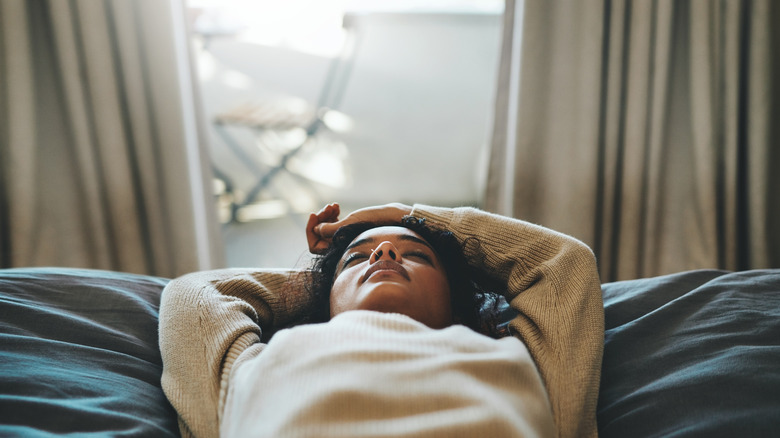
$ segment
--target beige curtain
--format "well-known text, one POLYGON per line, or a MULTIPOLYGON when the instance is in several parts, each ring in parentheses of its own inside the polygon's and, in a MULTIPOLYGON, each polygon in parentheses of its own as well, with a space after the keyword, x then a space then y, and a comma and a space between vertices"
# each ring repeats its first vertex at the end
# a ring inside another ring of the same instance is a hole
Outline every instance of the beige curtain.
POLYGON ((507 0, 507 5, 492 149, 484 207, 492 211, 527 219, 578 237, 593 248, 598 258, 603 281, 644 277, 700 268, 743 269, 780 267, 780 88, 780 4, 771 0, 729 0, 583 1, 507 0))
POLYGON ((107 269, 172 277, 190 271, 215 267, 222 263, 217 229, 208 186, 208 169, 197 110, 198 104, 189 61, 183 6, 175 0, 1 0, 0 5, 0 266, 6 267, 50 265, 107 269))

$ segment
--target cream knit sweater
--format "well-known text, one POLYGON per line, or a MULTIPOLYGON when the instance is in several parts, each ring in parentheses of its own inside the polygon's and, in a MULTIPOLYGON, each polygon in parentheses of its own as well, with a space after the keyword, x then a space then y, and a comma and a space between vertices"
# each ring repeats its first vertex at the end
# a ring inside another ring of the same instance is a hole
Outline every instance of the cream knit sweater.
POLYGON ((435 331, 405 315, 367 311, 349 311, 337 315, 327 324, 305 325, 278 332, 260 356, 237 367, 233 372, 221 424, 221 436, 241 438, 248 436, 277 437, 354 438, 384 436, 421 438, 518 437, 551 437, 554 430, 552 414, 541 379, 525 346, 515 338, 510 337, 497 341, 458 325, 435 331))
MULTIPOLYGON (((352 426, 344 429, 344 418, 331 418, 341 426, 327 429, 342 434, 351 429, 354 436, 366 436, 369 430, 377 436, 450 436, 453 430, 469 431, 468 426, 497 424, 502 418, 517 426, 509 436, 527 429, 546 436, 545 412, 552 412, 556 437, 597 437, 596 412, 603 341, 603 311, 599 279, 592 251, 577 240, 542 227, 469 208, 448 209, 417 205, 412 213, 436 228, 451 230, 461 242, 475 237, 480 245, 467 245, 467 257, 506 287, 505 297, 519 315, 509 324, 514 335, 526 348, 539 374, 526 366, 521 354, 507 340, 495 341, 474 334, 473 345, 485 344, 487 349, 469 353, 476 361, 492 355, 500 360, 478 370, 447 362, 464 379, 478 382, 457 406, 473 406, 476 412, 496 412, 494 408, 479 409, 480 399, 488 406, 520 406, 518 400, 527 400, 527 407, 495 413, 496 418, 463 415, 463 411, 436 402, 433 406, 443 406, 437 417, 435 407, 428 406, 414 416, 407 409, 397 413, 381 403, 372 405, 371 397, 355 397, 355 409, 349 412, 352 426), (507 357, 516 357, 515 380, 504 381, 508 364, 507 357), (534 376, 538 374, 549 399, 534 390, 534 376), (358 428, 367 419, 374 423, 368 430, 358 428)), ((264 403, 279 410, 276 419, 288 414, 300 427, 298 436, 321 436, 312 426, 324 431, 331 416, 303 415, 294 406, 316 412, 324 407, 318 400, 327 400, 326 389, 352 375, 346 355, 333 360, 337 366, 323 367, 321 380, 308 378, 305 391, 298 389, 292 404, 281 396, 288 380, 292 389, 298 374, 294 372, 298 356, 324 361, 334 349, 320 342, 306 343, 313 330, 336 331, 351 327, 385 327, 381 329, 367 329, 365 336, 390 336, 418 331, 424 337, 466 329, 430 330, 401 315, 369 316, 349 312, 324 325, 303 326, 277 333, 267 346, 261 341, 264 328, 284 326, 307 311, 308 301, 303 289, 292 287, 296 272, 249 269, 226 269, 189 274, 171 282, 163 293, 160 311, 160 343, 163 360, 162 387, 179 415, 180 427, 184 436, 214 436, 235 431, 234 427, 270 425, 246 418, 259 414, 252 405, 264 403), (282 346, 299 345, 307 351, 299 356, 282 346)), ((388 375, 388 381, 377 383, 373 399, 383 403, 396 396, 409 398, 408 385, 388 385, 394 376, 388 375)), ((398 342, 386 345, 406 358, 413 342, 398 342)), ((422 385, 419 395, 447 400, 446 389, 429 391, 422 385)), ((462 358, 463 343, 453 342, 451 349, 441 352, 462 358)), ((381 354, 368 349, 363 360, 381 359, 381 354)), ((406 363, 414 371, 426 360, 406 363)), ((363 389, 371 390, 372 381, 363 381, 363 389)), ((269 436, 260 431, 255 436, 269 436)))

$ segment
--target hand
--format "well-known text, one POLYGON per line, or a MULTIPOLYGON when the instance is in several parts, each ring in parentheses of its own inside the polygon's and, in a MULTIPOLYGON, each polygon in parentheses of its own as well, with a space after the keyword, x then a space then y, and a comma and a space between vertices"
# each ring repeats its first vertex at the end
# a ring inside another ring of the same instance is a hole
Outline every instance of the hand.
POLYGON ((354 211, 341 220, 337 219, 341 210, 336 202, 326 206, 317 213, 311 213, 306 229, 307 239, 310 252, 314 254, 321 254, 326 250, 337 230, 343 226, 360 222, 369 222, 381 225, 400 224, 404 216, 411 214, 412 207, 401 203, 393 203, 377 206, 367 207, 354 211))
POLYGON ((310 253, 319 254, 324 252, 330 244, 331 240, 333 234, 327 235, 323 235, 320 229, 322 224, 332 222, 336 222, 340 213, 340 207, 338 203, 331 203, 322 208, 319 212, 310 214, 306 227, 306 235, 310 253))

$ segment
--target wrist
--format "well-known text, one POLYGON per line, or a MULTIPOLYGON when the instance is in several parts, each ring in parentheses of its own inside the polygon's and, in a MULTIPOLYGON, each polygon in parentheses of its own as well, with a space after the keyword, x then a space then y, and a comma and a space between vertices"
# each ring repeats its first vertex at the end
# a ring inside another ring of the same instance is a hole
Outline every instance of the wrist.
POLYGON ((392 221, 398 223, 402 222, 404 218, 411 215, 414 207, 399 203, 394 203, 389 205, 395 210, 392 214, 392 221))

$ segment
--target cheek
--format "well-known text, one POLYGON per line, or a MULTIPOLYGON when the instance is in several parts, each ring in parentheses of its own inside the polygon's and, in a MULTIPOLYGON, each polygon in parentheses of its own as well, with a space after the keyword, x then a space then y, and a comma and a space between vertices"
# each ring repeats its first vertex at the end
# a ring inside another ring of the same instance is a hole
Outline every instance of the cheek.
POLYGON ((440 272, 429 274, 423 287, 426 292, 425 299, 425 307, 427 315, 425 323, 430 326, 436 328, 441 328, 449 326, 453 323, 451 292, 451 286, 446 275, 440 272))
POLYGON ((448 307, 450 307, 451 301, 451 287, 446 276, 440 277, 440 300, 448 307))
POLYGON ((449 308, 451 299, 451 286, 446 275, 440 271, 436 270, 427 273, 424 277, 424 290, 426 290, 432 301, 437 302, 440 307, 449 308))
POLYGON ((336 278, 331 289, 329 302, 330 306, 330 316, 332 317, 350 308, 350 303, 354 301, 354 288, 349 288, 350 283, 348 277, 350 276, 345 272, 336 278))

